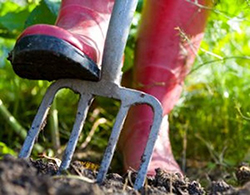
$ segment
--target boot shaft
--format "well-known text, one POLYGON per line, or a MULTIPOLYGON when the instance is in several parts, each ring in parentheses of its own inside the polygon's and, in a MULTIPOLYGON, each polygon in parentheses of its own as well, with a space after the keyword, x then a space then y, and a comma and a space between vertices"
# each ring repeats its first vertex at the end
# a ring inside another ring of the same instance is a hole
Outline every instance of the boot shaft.
POLYGON ((62 0, 61 7, 61 9, 67 6, 72 5, 76 5, 88 8, 89 9, 93 10, 101 14, 110 14, 112 11, 114 3, 114 0, 62 0))
POLYGON ((58 17, 56 22, 56 26, 67 30, 75 36, 82 44, 86 44, 95 49, 97 58, 95 61, 100 65, 106 37, 108 26, 112 11, 114 0, 94 0, 96 1, 90 0, 62 0, 62 1, 58 17))

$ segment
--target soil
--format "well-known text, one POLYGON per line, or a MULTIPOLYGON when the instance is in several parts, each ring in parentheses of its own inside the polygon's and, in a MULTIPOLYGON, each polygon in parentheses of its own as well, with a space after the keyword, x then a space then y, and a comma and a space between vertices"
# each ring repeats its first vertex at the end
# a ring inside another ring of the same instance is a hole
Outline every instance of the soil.
POLYGON ((122 176, 116 173, 109 173, 106 178, 103 184, 99 185, 93 182, 93 180, 97 174, 97 166, 90 163, 85 163, 78 161, 74 161, 68 171, 61 175, 57 175, 58 167, 55 160, 41 159, 36 160, 28 159, 30 160, 19 159, 9 155, 5 155, 4 158, 0 160, 0 195, 25 195, 30 194, 34 195, 38 194, 59 195, 70 194, 74 195, 79 194, 96 194, 100 195, 105 194, 157 194, 198 195, 206 194, 249 195, 250 193, 250 169, 248 165, 242 165, 237 169, 236 174, 239 186, 236 187, 228 184, 223 180, 212 181, 210 186, 203 187, 198 181, 191 180, 178 174, 171 174, 157 168, 155 177, 148 177, 144 187, 138 191, 135 191, 132 186, 136 176, 136 172, 129 172, 122 176))

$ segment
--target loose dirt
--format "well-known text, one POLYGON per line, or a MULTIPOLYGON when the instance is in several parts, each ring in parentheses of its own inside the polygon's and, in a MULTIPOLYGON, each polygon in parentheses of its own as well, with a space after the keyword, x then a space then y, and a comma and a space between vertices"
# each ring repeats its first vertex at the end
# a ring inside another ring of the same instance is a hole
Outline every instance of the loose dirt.
POLYGON ((250 195, 250 169, 248 165, 243 165, 237 169, 236 175, 238 179, 239 185, 237 187, 227 184, 224 180, 213 181, 210 186, 203 187, 199 182, 180 175, 167 173, 160 169, 156 169, 156 175, 153 177, 148 177, 144 187, 138 191, 135 191, 132 186, 136 176, 136 172, 129 172, 122 176, 116 173, 109 173, 102 185, 96 184, 94 180, 97 174, 96 166, 87 166, 83 163, 78 161, 73 162, 69 170, 63 174, 57 176, 58 167, 55 161, 48 161, 48 159, 29 160, 19 159, 9 155, 6 155, 0 162, 0 195, 25 195, 30 194, 34 195, 38 194, 41 195, 45 194, 52 195, 64 195, 69 194, 74 195, 79 194, 96 194, 100 195, 105 194, 163 194, 192 195, 213 194, 217 195, 221 194, 234 195, 250 195))

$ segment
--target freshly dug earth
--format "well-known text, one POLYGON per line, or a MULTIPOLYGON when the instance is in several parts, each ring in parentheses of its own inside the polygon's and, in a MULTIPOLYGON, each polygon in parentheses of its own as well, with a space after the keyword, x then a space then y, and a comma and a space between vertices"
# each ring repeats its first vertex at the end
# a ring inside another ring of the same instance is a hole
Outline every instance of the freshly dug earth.
POLYGON ((151 194, 176 194, 180 195, 223 194, 229 194, 250 195, 250 169, 248 166, 244 166, 239 169, 236 174, 242 184, 245 184, 241 187, 234 187, 221 180, 212 182, 211 186, 206 190, 196 181, 191 181, 186 177, 176 174, 169 174, 158 168, 154 177, 148 177, 145 185, 140 191, 135 191, 132 186, 136 176, 136 172, 129 172, 125 175, 121 176, 115 173, 109 173, 106 179, 102 185, 99 185, 93 182, 96 175, 95 167, 91 169, 87 169, 84 163, 77 161, 73 162, 68 172, 61 175, 56 175, 58 167, 54 161, 46 161, 43 159, 35 160, 29 159, 31 160, 18 159, 7 154, 0 162, 0 194, 7 195, 25 195, 30 194, 34 195, 39 194, 59 195, 73 194, 71 195, 80 194, 151 194))

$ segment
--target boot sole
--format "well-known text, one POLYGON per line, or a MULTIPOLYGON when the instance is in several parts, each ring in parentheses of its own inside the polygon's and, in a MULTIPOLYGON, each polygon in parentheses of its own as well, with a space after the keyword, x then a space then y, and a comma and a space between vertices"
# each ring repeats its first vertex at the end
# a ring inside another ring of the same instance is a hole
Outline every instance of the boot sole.
POLYGON ((49 81, 66 78, 72 78, 76 79, 97 81, 100 80, 100 71, 98 67, 95 62, 91 60, 88 56, 72 45, 65 41, 52 36, 44 35, 30 35, 22 38, 17 42, 14 48, 11 52, 8 58, 12 64, 14 70, 17 75, 24 78, 35 80, 49 80, 49 81))

